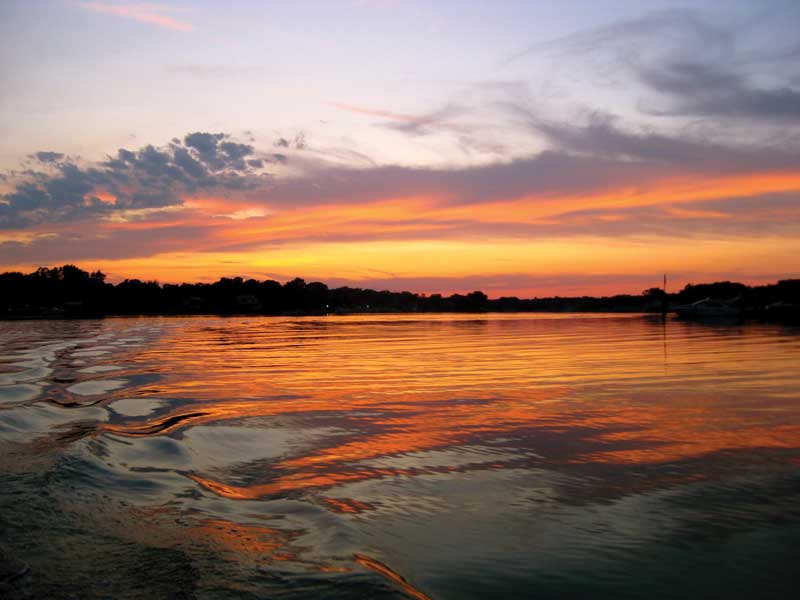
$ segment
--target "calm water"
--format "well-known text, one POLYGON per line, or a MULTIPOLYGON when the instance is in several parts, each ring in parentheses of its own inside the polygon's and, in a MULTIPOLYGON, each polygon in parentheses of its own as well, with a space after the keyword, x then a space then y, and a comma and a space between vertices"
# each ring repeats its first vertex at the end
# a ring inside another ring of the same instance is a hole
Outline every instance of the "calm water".
POLYGON ((372 315, 322 318, 164 318, 0 323, 0 596, 15 598, 476 598, 783 598, 796 594, 800 537, 800 330, 767 325, 711 326, 633 316, 528 315, 448 316, 372 315))

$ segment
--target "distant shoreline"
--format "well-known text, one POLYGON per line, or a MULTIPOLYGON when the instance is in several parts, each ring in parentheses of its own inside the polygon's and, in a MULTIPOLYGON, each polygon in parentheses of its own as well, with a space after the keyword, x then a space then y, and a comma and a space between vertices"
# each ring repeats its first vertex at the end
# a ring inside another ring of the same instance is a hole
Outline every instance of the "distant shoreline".
POLYGON ((50 268, 42 267, 31 273, 8 272, 0 274, 0 320, 47 319, 92 319, 109 317, 168 316, 305 316, 387 314, 496 314, 510 313, 579 314, 616 313, 665 314, 688 304, 711 299, 740 318, 800 322, 800 279, 789 279, 766 285, 753 286, 727 281, 688 285, 678 292, 670 293, 656 287, 645 290, 639 295, 623 294, 599 297, 590 296, 529 298, 505 297, 491 299, 481 291, 451 295, 398 292, 347 287, 331 288, 321 282, 307 282, 299 278, 283 283, 272 280, 260 281, 238 277, 221 279, 213 283, 161 284, 155 281, 127 279, 117 284, 106 283, 103 272, 86 272, 73 264, 50 268))
POLYGON ((113 318, 176 317, 220 317, 224 318, 251 317, 283 318, 290 317, 336 317, 374 315, 378 316, 393 315, 471 315, 475 316, 505 314, 562 314, 635 315, 659 316, 661 312, 655 311, 627 310, 538 310, 516 311, 487 310, 474 312, 466 311, 361 311, 316 313, 312 312, 304 313, 256 313, 250 312, 216 313, 212 312, 154 313, 98 313, 62 314, 0 315, 0 321, 33 320, 81 320, 113 318))

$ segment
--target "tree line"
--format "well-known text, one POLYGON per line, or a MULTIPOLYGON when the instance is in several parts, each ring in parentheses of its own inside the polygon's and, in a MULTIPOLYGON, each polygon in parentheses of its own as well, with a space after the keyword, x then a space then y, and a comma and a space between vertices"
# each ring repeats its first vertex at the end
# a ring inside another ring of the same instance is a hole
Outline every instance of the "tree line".
POLYGON ((784 280, 773 284, 753 287, 729 281, 686 286, 676 294, 666 294, 659 288, 652 288, 639 295, 617 295, 605 297, 555 297, 524 299, 509 297, 490 299, 481 291, 450 295, 384 291, 351 287, 330 288, 322 282, 307 282, 299 277, 287 282, 224 277, 213 283, 160 284, 156 281, 128 279, 114 285, 106 281, 106 275, 99 271, 88 272, 70 264, 51 268, 42 267, 31 273, 9 272, 0 274, 0 317, 53 316, 150 315, 159 314, 316 314, 370 312, 527 312, 538 311, 621 312, 658 311, 666 304, 687 303, 707 297, 730 299, 753 306, 779 302, 800 304, 800 279, 784 280))

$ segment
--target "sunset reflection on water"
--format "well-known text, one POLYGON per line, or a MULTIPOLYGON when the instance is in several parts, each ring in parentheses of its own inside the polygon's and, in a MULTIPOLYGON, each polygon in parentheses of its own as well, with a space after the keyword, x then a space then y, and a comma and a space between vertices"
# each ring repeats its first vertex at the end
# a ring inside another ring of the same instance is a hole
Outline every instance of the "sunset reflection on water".
MULTIPOLYGON (((797 529, 797 469, 800 457, 799 375, 800 341, 797 330, 765 325, 709 326, 634 315, 365 315, 341 317, 112 319, 103 321, 2 324, 4 360, 0 380, 0 443, 9 459, 0 462, 0 477, 45 476, 50 493, 65 515, 22 532, 8 526, 12 546, 41 545, 46 535, 69 541, 72 520, 138 548, 178 552, 187 563, 189 584, 201 595, 211 583, 242 594, 279 590, 291 597, 291 585, 275 580, 276 568, 307 593, 348 597, 403 595, 422 598, 488 597, 522 589, 603 596, 636 591, 636 579, 621 575, 649 557, 665 564, 642 569, 657 582, 682 569, 690 580, 713 576, 714 570, 692 571, 724 554, 735 563, 747 554, 747 531, 770 537, 776 519, 788 522, 789 539, 797 529), (214 578, 190 575, 212 560, 214 578), (689 540, 685 555, 674 555, 674 541, 689 540)), ((775 565, 767 569, 771 586, 781 589, 786 577, 775 565)), ((780 558, 785 541, 768 545, 765 557, 780 558)), ((16 506, 18 521, 42 519, 16 506)), ((750 566, 742 585, 763 579, 750 566)), ((42 586, 51 593, 58 585, 44 574, 42 586)), ((78 551, 69 568, 80 571, 83 565, 78 551)), ((45 557, 25 559, 41 571, 45 557)))

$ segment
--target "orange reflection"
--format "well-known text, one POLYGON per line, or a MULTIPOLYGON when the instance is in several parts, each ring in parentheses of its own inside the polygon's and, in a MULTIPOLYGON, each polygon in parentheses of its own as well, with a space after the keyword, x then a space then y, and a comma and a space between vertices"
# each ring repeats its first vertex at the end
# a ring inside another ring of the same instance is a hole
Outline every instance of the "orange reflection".
POLYGON ((792 449, 800 446, 800 424, 782 424, 776 423, 766 426, 755 423, 746 415, 729 412, 714 404, 709 405, 706 398, 696 397, 696 407, 682 406, 678 412, 674 403, 667 402, 658 406, 642 406, 621 407, 614 415, 605 415, 592 420, 592 426, 602 430, 611 430, 600 435, 599 439, 604 443, 623 446, 623 449, 605 450, 577 457, 575 462, 604 462, 630 464, 666 463, 724 451, 774 449, 792 449), (622 432, 613 430, 622 426, 622 432))
POLYGON ((205 519, 198 525, 189 530, 190 536, 194 539, 211 541, 221 550, 232 552, 238 557, 243 556, 265 562, 297 560, 297 555, 288 549, 290 543, 298 536, 299 532, 287 531, 258 526, 235 523, 218 519, 205 519))
POLYGON ((326 504, 328 508, 334 512, 345 514, 358 514, 373 509, 374 505, 350 498, 336 499, 338 498, 326 498, 328 497, 320 499, 326 504))
POLYGON ((406 579, 383 563, 360 553, 353 556, 358 563, 374 571, 383 576, 397 585, 409 596, 417 600, 431 600, 431 598, 410 584, 406 579))
MULTIPOLYGON (((542 402, 552 402, 564 393, 556 388, 538 393, 530 392, 510 398, 493 398, 488 395, 454 402, 410 395, 378 403, 385 416, 368 418, 364 423, 369 429, 358 439, 321 448, 298 457, 274 462, 269 469, 277 475, 268 482, 245 487, 229 485, 201 475, 189 474, 190 478, 218 495, 233 499, 252 499, 367 480, 453 470, 457 467, 384 467, 363 465, 364 461, 460 446, 485 437, 501 436, 522 427, 546 426, 554 411, 541 406, 542 402)), ((100 424, 98 429, 128 436, 166 434, 183 427, 234 419, 327 411, 335 414, 350 413, 376 408, 374 398, 355 399, 356 389, 313 398, 244 402, 221 402, 195 406, 150 422, 125 425, 100 424)), ((491 456, 481 463, 496 469, 497 464, 491 456)))
POLYGON ((126 529, 122 533, 140 543, 153 547, 164 547, 201 546, 222 554, 230 553, 237 561, 244 560, 267 564, 286 561, 303 562, 297 554, 304 549, 293 545, 294 541, 304 532, 297 530, 286 530, 237 522, 216 518, 199 518, 179 513, 175 507, 163 506, 159 507, 140 507, 127 509, 134 514, 128 516, 122 521, 116 519, 113 523, 128 522, 133 518, 138 527, 126 529))
MULTIPOLYGON (((156 392, 148 389, 147 396, 192 399, 155 416, 104 423, 63 436, 67 440, 96 431, 128 436, 175 435, 189 427, 227 423, 244 427, 254 419, 264 432, 274 425, 303 440, 306 432, 323 431, 251 464, 231 449, 228 463, 247 473, 248 486, 224 469, 196 469, 186 475, 219 496, 240 500, 317 491, 355 482, 458 472, 600 463, 628 466, 685 461, 722 454, 800 448, 800 428, 794 398, 797 337, 776 345, 772 329, 736 330, 674 323, 662 324, 637 317, 586 318, 549 316, 450 316, 371 315, 335 318, 231 319, 187 319, 139 357, 143 361, 152 360, 161 377, 156 392)), ((319 503, 340 514, 357 514, 379 505, 329 492, 319 503)), ((793 460, 773 452, 775 461, 793 460)))

